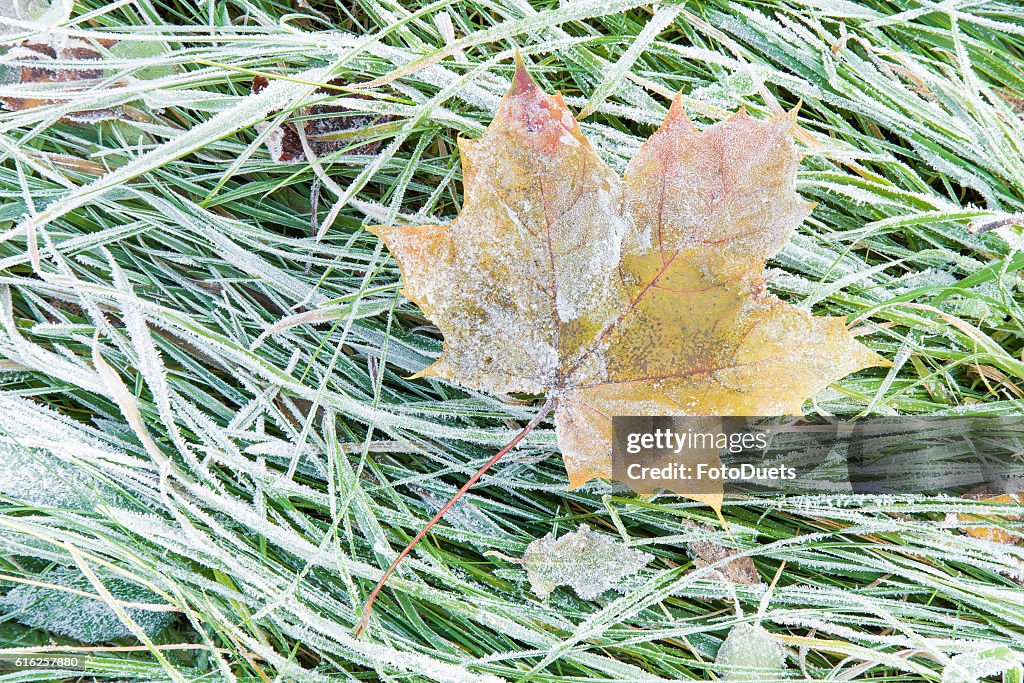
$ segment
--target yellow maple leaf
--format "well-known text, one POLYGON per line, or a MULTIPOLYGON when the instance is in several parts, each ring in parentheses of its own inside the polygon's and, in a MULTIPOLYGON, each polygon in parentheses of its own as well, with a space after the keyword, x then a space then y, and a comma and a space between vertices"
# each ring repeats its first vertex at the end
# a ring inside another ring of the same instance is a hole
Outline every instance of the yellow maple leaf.
MULTIPOLYGON (((852 371, 889 363, 853 339, 841 318, 814 317, 765 291, 763 267, 812 209, 794 191, 799 156, 792 143, 795 112, 762 122, 742 112, 699 133, 687 119, 677 96, 662 127, 640 148, 622 179, 600 159, 561 98, 543 93, 519 61, 512 86, 482 137, 458 142, 464 171, 465 206, 452 224, 372 228, 399 262, 405 293, 444 333, 442 357, 421 373, 487 392, 547 393, 556 399, 556 432, 572 488, 611 473, 611 417, 618 415, 798 415, 805 400, 852 371)), ((694 497, 720 509, 721 488, 694 497)))

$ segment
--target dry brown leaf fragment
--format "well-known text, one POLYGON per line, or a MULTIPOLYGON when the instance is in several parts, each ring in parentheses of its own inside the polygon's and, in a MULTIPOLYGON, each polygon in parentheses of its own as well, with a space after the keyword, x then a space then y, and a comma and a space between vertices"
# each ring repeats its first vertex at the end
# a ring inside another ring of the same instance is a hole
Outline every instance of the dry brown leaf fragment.
MULTIPOLYGON (((265 139, 265 144, 273 160, 279 162, 306 161, 306 156, 299 130, 305 135, 310 148, 317 158, 337 152, 348 154, 374 154, 381 145, 381 140, 371 140, 352 148, 353 142, 367 137, 366 129, 376 124, 389 121, 391 117, 358 113, 343 105, 315 104, 300 109, 278 126, 271 122, 280 112, 276 110, 268 113, 268 120, 255 125, 258 132, 270 131, 265 139)), ((253 93, 258 93, 269 85, 269 80, 263 76, 255 76, 251 88, 253 93)), ((320 88, 315 92, 320 95, 331 93, 330 88, 320 88)), ((339 81, 333 81, 328 85, 338 85, 339 81)))
MULTIPOLYGON (((46 42, 26 41, 8 50, 5 55, 7 59, 25 62, 18 71, 18 82, 22 85, 61 83, 69 90, 81 90, 95 85, 103 76, 103 70, 99 63, 102 54, 96 47, 85 41, 73 37, 46 42), (97 62, 95 68, 88 63, 93 61, 97 62), (75 65, 69 67, 68 61, 75 65)), ((22 97, 8 97, 0 98, 9 110, 20 111, 53 104, 62 104, 67 101, 41 96, 35 97, 30 95, 22 97)), ((71 113, 61 119, 65 121, 89 123, 119 118, 118 112, 112 109, 98 109, 71 113)), ((104 47, 108 47, 116 41, 103 41, 104 47)))
MULTIPOLYGON (((677 97, 663 125, 638 151, 622 179, 599 158, 560 96, 543 93, 519 61, 511 88, 484 134, 476 140, 460 139, 465 194, 463 210, 452 224, 372 228, 396 258, 403 276, 404 292, 443 332, 442 356, 420 374, 495 393, 548 393, 557 399, 556 432, 572 487, 611 474, 611 417, 617 415, 799 415, 803 402, 849 372, 889 363, 853 339, 841 318, 816 317, 767 293, 764 283, 764 261, 782 246, 812 208, 794 192, 799 156, 791 142, 795 112, 762 122, 742 112, 701 132, 692 127, 677 97)), ((719 509, 721 492, 691 496, 719 509)))
MULTIPOLYGON (((726 579, 736 584, 761 584, 760 576, 751 557, 744 555, 739 555, 737 551, 724 546, 714 541, 704 539, 688 541, 687 545, 694 558, 694 569, 702 569, 728 559, 726 563, 716 568, 716 572, 726 579)), ((710 535, 713 530, 705 525, 685 519, 679 520, 682 525, 710 535)))
POLYGON ((13 81, 19 85, 18 94, 0 98, 8 110, 23 111, 43 106, 74 104, 78 109, 64 113, 59 120, 65 123, 95 124, 106 121, 150 120, 148 114, 128 104, 111 107, 88 108, 84 101, 61 95, 75 95, 125 86, 135 81, 157 78, 174 73, 176 68, 173 62, 153 63, 169 49, 161 41, 144 42, 122 41, 111 39, 84 39, 48 32, 14 45, 3 54, 3 61, 17 67, 4 73, 4 82, 13 81), (109 57, 136 63, 130 70, 108 67, 104 60, 109 57))
POLYGON ((735 551, 710 541, 692 541, 688 543, 695 556, 694 566, 699 569, 707 567, 728 558, 733 558, 717 569, 724 577, 736 584, 756 584, 761 583, 760 576, 750 556, 738 556, 735 551))

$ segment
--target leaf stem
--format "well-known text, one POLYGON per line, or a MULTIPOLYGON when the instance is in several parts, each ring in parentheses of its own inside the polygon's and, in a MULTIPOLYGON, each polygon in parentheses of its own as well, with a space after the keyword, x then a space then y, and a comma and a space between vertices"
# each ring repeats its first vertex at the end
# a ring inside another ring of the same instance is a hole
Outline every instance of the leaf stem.
POLYGON ((366 628, 372 613, 372 607, 381 590, 402 561, 425 535, 486 472, 524 438, 537 427, 542 420, 557 406, 557 399, 550 395, 536 416, 510 441, 485 463, 434 516, 417 534, 399 554, 382 576, 371 593, 364 606, 360 620, 353 632, 358 637, 366 628))

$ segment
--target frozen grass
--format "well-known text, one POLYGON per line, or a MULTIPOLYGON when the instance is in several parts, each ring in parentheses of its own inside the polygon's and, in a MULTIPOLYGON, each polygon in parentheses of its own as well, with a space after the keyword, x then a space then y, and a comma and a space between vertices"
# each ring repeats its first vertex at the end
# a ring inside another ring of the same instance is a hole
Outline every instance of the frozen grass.
MULTIPOLYGON (((710 569, 694 570, 686 541, 727 536, 691 525, 714 520, 711 511, 671 497, 644 499, 597 484, 569 493, 548 425, 493 470, 422 544, 384 591, 364 639, 350 635, 367 592, 395 554, 467 476, 534 413, 536 403, 471 394, 429 380, 405 380, 439 351, 439 337, 398 293, 397 268, 365 225, 447 219, 459 211, 461 183, 455 136, 479 134, 508 84, 514 48, 526 55, 539 81, 590 114, 582 128, 619 169, 666 111, 667 98, 682 89, 690 116, 705 125, 744 104, 757 117, 801 104, 801 192, 819 206, 774 263, 773 290, 820 313, 851 316, 868 344, 896 365, 847 377, 807 408, 838 413, 1017 413, 1024 407, 1024 331, 1016 228, 972 236, 967 225, 1024 211, 1024 8, 1012 0, 933 3, 910 0, 717 0, 652 8, 633 0, 354 2, 81 2, 56 35, 116 40, 132 49, 105 49, 103 81, 77 93, 53 82, 34 86, 50 104, 0 115, 0 468, 33 451, 45 466, 0 474, 0 580, 7 587, 45 581, 53 566, 77 568, 92 587, 81 592, 120 616, 134 637, 88 647, 7 621, 0 623, 0 672, 19 651, 89 654, 89 676, 117 681, 645 681, 710 679, 715 653, 733 623, 756 620, 764 587, 741 587, 734 596, 710 569), (485 551, 519 556, 530 541, 582 523, 620 535, 656 558, 620 592, 585 601, 563 587, 543 602, 530 593, 523 569, 485 551), (387 117, 371 132, 383 143, 374 154, 336 154, 319 161, 327 178, 316 208, 321 239, 311 238, 310 195, 316 168, 270 162, 254 124, 316 100, 387 117), (145 608, 178 614, 172 629, 149 633, 106 585, 127 580, 149 590, 145 608), (131 120, 77 126, 59 121, 68 112, 121 106, 131 120), (249 97, 252 76, 266 75, 275 85, 249 97), (316 94, 333 77, 351 85, 316 94)), ((787 648, 791 676, 810 679, 939 680, 957 656, 1006 647, 1020 653, 1024 618, 1022 548, 967 536, 956 529, 994 514, 1019 531, 1012 507, 944 499, 804 498, 726 506, 731 533, 767 581, 786 565, 759 619, 787 648)), ((80 680, 81 669, 42 668, 0 675, 0 681, 80 680)), ((9 57, 0 97, 26 94, 9 57)))

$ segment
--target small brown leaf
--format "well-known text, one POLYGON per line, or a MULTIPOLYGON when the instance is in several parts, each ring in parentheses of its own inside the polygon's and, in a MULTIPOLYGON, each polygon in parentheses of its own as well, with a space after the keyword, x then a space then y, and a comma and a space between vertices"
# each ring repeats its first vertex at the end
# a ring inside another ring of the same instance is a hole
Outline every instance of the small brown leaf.
MULTIPOLYGON (((735 557, 716 569, 726 578, 736 584, 756 584, 761 583, 760 576, 750 556, 738 556, 736 552, 713 541, 702 540, 688 541, 688 546, 694 557, 694 567, 699 570, 731 557, 735 557)), ((684 519, 679 521, 685 526, 710 534, 714 531, 705 525, 684 519)))
MULTIPOLYGON (((355 140, 367 137, 366 129, 373 125, 389 121, 390 117, 360 113, 341 105, 314 104, 300 109, 279 125, 266 121, 256 124, 256 128, 260 133, 271 130, 265 139, 265 144, 273 160, 279 162, 305 161, 306 156, 300 135, 300 129, 315 156, 319 158, 337 152, 348 154, 374 154, 381 145, 381 140, 371 140, 362 145, 349 149, 355 140)), ((269 80, 262 76, 255 76, 252 82, 252 92, 258 93, 269 85, 269 80)), ((329 88, 320 88, 315 93, 328 94, 333 91, 329 88)), ((268 113, 268 119, 272 119, 281 112, 277 110, 268 113)), ((331 81, 330 85, 339 85, 341 81, 331 81)))
MULTIPOLYGON (((6 52, 6 58, 30 62, 20 68, 18 82, 22 85, 62 84, 61 90, 68 92, 83 91, 96 86, 104 76, 104 70, 100 61, 103 55, 97 47, 110 48, 117 45, 117 41, 108 39, 99 40, 92 43, 76 38, 54 38, 47 42, 25 41, 6 52), (86 62, 87 64, 69 66, 64 62, 86 62), (87 63, 93 61, 98 62, 94 68, 87 63)), ((130 118, 122 108, 101 108, 71 112, 59 120, 66 123, 87 123, 130 118)), ((9 110, 21 111, 43 106, 68 103, 66 99, 27 95, 20 97, 7 96, 0 99, 9 110)))
POLYGON ((752 559, 748 556, 737 556, 734 551, 711 541, 692 541, 688 544, 695 555, 694 567, 703 568, 730 557, 736 556, 718 569, 726 578, 737 584, 757 584, 762 582, 752 559))

